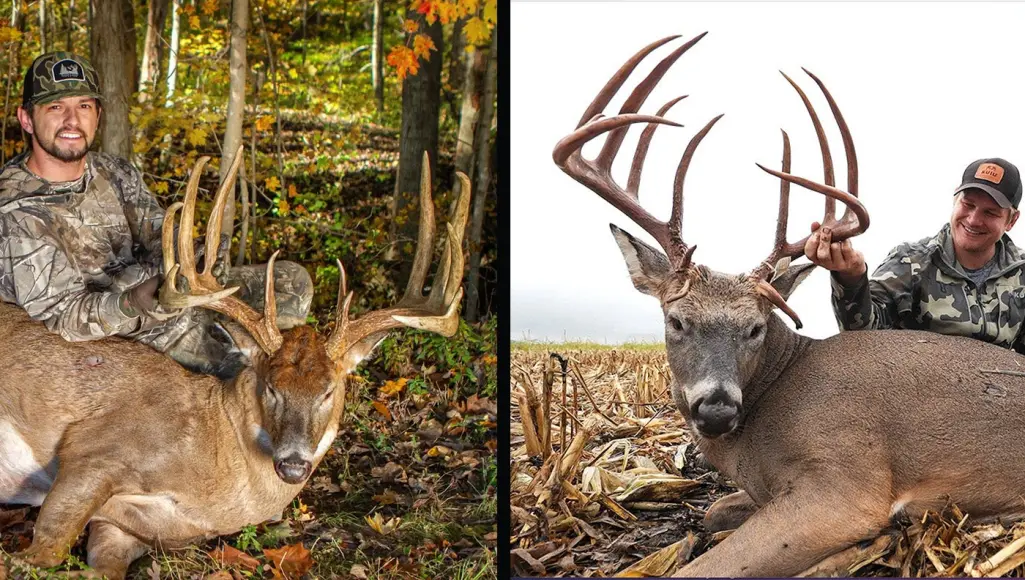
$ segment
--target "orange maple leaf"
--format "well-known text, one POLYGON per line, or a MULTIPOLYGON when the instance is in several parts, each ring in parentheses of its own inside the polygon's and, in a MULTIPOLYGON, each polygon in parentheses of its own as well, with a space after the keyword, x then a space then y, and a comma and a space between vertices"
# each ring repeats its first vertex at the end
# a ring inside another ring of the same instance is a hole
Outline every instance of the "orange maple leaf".
POLYGON ((415 20, 406 19, 403 24, 403 28, 404 32, 409 33, 416 33, 419 29, 419 25, 415 20))
POLYGON ((377 411, 380 414, 384 417, 386 421, 392 421, 392 415, 389 410, 386 404, 382 402, 378 401, 372 401, 372 405, 377 411))
POLYGON ((415 3, 417 12, 423 14, 428 24, 433 24, 436 19, 436 15, 438 8, 438 2, 435 0, 417 0, 415 3))
POLYGON ((275 579, 297 580, 312 568, 313 561, 308 550, 300 542, 277 549, 264 549, 263 553, 272 563, 271 570, 275 579))
POLYGON ((417 75, 419 64, 415 55, 411 49, 403 45, 398 45, 393 48, 386 59, 388 64, 396 69, 396 72, 400 80, 404 80, 407 74, 417 75))
POLYGON ((437 49, 431 38, 425 34, 417 34, 414 39, 413 46, 413 52, 415 56, 426 60, 430 60, 430 51, 437 49))

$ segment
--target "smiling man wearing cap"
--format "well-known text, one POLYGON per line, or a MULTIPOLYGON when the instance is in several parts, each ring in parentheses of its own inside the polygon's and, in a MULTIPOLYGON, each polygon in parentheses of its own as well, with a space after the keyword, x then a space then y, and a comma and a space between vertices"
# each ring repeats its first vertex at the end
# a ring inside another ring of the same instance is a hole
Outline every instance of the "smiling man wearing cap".
POLYGON ((933 237, 896 246, 869 279, 863 255, 852 248, 850 241, 832 243, 830 230, 813 224, 813 234, 806 243, 805 254, 811 261, 832 271, 833 305, 840 327, 846 330, 901 328, 933 331, 944 334, 968 336, 1023 352, 1022 331, 1025 313, 1025 258, 1006 234, 1017 222, 1023 190, 1018 168, 1004 159, 990 158, 973 162, 964 171, 961 185, 954 190, 954 202, 950 221, 933 237))
MULTIPOLYGON (((227 377, 237 373, 242 362, 238 349, 210 311, 199 309, 165 312, 156 299, 162 272, 161 228, 165 213, 143 182, 141 173, 126 160, 91 150, 102 111, 99 77, 86 59, 68 52, 51 52, 36 58, 25 74, 22 106, 17 110, 21 126, 32 139, 29 148, 0 169, 0 300, 22 306, 30 316, 69 341, 83 341, 118 335, 142 342, 169 355, 192 370, 227 377)), ((312 300, 312 282, 306 270, 296 263, 277 261, 274 274, 280 325, 283 329, 304 323, 312 300)), ((242 287, 237 295, 262 310, 265 264, 222 270, 220 277, 224 283, 242 287)), ((229 247, 225 235, 221 249, 229 247)), ((227 264, 223 256, 217 266, 227 264)))

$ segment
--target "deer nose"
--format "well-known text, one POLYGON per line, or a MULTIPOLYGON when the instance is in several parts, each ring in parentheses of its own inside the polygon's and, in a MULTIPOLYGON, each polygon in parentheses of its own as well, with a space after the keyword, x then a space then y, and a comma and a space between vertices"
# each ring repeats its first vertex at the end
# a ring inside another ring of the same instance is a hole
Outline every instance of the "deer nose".
POLYGON ((714 438, 730 432, 736 427, 741 406, 723 389, 716 389, 708 396, 697 399, 691 407, 691 415, 695 425, 700 434, 707 437, 714 438))
POLYGON ((294 453, 283 459, 280 459, 275 462, 275 471, 280 478, 287 483, 292 484, 298 484, 304 482, 310 473, 312 466, 311 462, 302 458, 299 454, 294 453))

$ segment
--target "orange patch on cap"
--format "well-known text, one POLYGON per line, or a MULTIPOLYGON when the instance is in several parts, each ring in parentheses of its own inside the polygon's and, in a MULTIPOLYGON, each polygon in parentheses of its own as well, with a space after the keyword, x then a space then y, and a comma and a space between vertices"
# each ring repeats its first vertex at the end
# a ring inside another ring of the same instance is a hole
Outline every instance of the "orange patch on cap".
POLYGON ((1004 176, 1004 169, 999 165, 991 163, 984 163, 980 165, 975 174, 975 178, 989 181, 995 184, 999 184, 1004 176))

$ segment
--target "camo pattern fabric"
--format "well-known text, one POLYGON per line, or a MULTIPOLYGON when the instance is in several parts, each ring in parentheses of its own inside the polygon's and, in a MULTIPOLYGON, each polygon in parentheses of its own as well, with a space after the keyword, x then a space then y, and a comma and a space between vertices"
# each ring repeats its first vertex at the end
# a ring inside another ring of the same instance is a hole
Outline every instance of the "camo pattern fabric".
POLYGON ((23 98, 24 103, 40 104, 66 96, 77 95, 88 95, 100 98, 100 85, 97 73, 87 60, 72 53, 59 51, 46 54, 36 58, 26 75, 23 98))
POLYGON ((905 329, 924 330, 950 335, 966 336, 1025 352, 1022 342, 1022 331, 1025 318, 1025 258, 1006 234, 998 241, 992 267, 987 279, 977 286, 956 261, 949 223, 935 236, 895 247, 870 278, 866 274, 856 286, 846 287, 832 276, 832 302, 839 325, 846 330, 881 329, 905 329))
MULTIPOLYGON (((53 332, 72 342, 118 335, 142 342, 170 355, 192 369, 210 372, 209 358, 227 353, 223 332, 212 313, 201 309, 188 309, 165 321, 146 315, 128 317, 119 306, 120 295, 162 271, 161 228, 165 212, 144 185, 140 173, 126 161, 103 153, 89 152, 86 158, 86 172, 78 181, 52 184, 32 174, 25 166, 27 153, 15 158, 0 170, 0 299, 19 305, 53 332)), ((304 322, 312 300, 312 283, 308 273, 296 263, 278 262, 274 268, 280 321, 287 327, 304 322)), ((241 297, 258 297, 262 309, 265 266, 250 266, 228 272, 228 282, 242 286, 241 297)))

